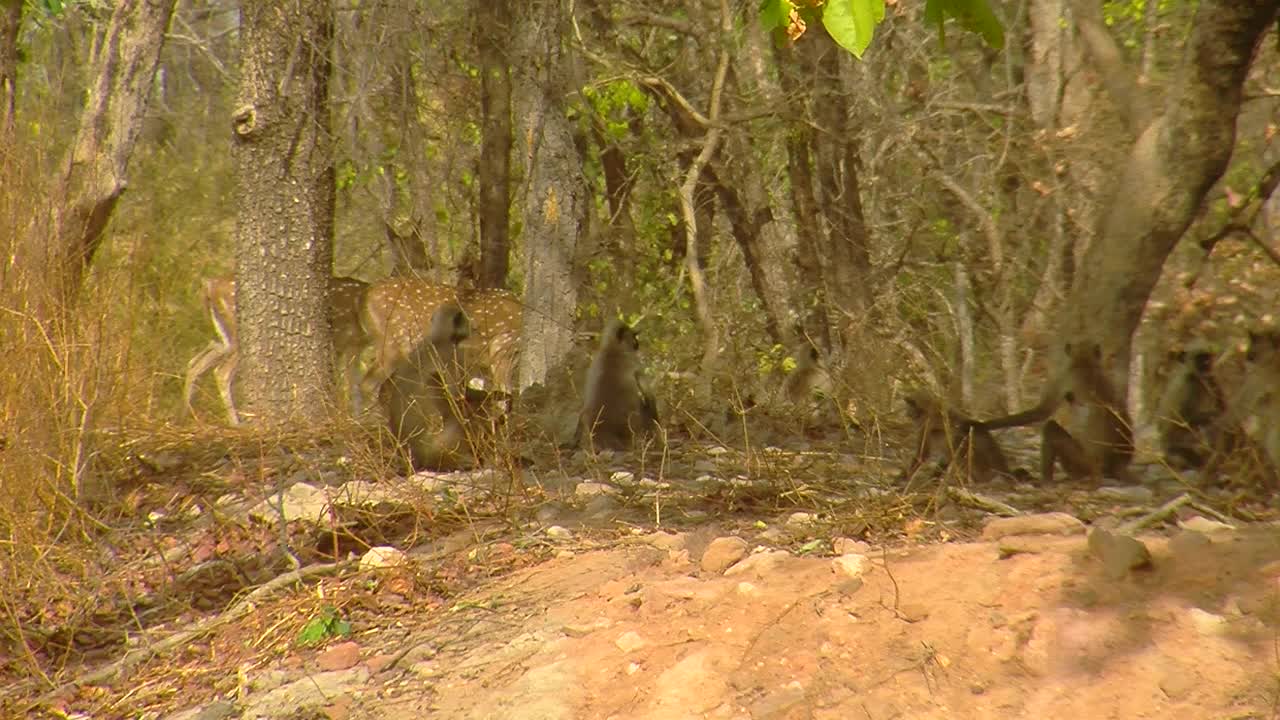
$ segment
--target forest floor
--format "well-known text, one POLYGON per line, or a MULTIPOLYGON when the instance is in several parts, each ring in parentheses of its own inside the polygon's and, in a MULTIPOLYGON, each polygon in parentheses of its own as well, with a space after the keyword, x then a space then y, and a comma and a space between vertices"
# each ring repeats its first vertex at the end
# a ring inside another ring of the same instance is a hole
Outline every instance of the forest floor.
POLYGON ((1031 483, 907 493, 895 485, 882 459, 827 452, 816 443, 805 452, 755 452, 703 445, 638 468, 635 456, 570 457, 553 466, 363 481, 350 468, 349 449, 263 454, 254 464, 205 446, 220 461, 203 465, 171 450, 134 454, 147 469, 132 499, 153 521, 150 530, 112 544, 133 587, 162 588, 110 614, 99 606, 91 619, 47 618, 31 651, 50 663, 60 647, 63 669, 44 684, 7 672, 0 715, 217 720, 224 718, 501 718, 551 720, 578 718, 1070 718, 1280 718, 1280 532, 1274 499, 1199 490, 1152 468, 1142 486, 1040 489, 1031 483), (281 498, 297 569, 279 552, 281 498), (390 547, 354 560, 371 545, 390 547))

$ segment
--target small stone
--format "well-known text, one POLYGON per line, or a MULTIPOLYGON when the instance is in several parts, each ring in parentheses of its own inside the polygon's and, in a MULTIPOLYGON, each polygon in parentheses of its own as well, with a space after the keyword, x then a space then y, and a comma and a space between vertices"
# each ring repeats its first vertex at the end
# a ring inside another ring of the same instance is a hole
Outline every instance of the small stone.
POLYGON ((805 512, 793 512, 787 519, 785 524, 789 527, 797 527, 813 525, 816 522, 817 518, 814 514, 805 512))
POLYGON ((897 610, 900 618, 909 623, 914 623, 919 622, 925 619, 929 616, 929 608, 923 604, 907 603, 899 606, 897 610))
POLYGON ((1137 485, 1130 486, 1106 486, 1096 489, 1096 495, 1100 498, 1139 505, 1150 504, 1154 499, 1154 492, 1145 486, 1137 485))
POLYGON ((573 538, 573 534, 570 530, 558 525, 552 525, 544 530, 544 533, 548 538, 556 540, 565 540, 573 538))
POLYGON ((1102 561, 1108 578, 1118 579, 1123 577, 1132 570, 1151 566, 1151 556, 1145 545, 1130 536, 1112 535, 1109 531, 1096 527, 1088 536, 1088 545, 1093 555, 1102 561))
POLYGON ((439 672, 434 662, 430 661, 421 661, 423 662, 413 663, 408 666, 409 671, 420 678, 429 680, 439 676, 439 672))
POLYGON ((236 715, 239 712, 233 703, 226 701, 216 701, 200 710, 200 712, 194 716, 194 720, 226 720, 236 715))
POLYGON ((634 481, 635 477, 633 473, 628 471, 615 471, 610 475, 610 480, 615 483, 630 483, 634 481))
POLYGON ((575 495, 582 497, 593 497, 606 494, 612 494, 617 493, 615 489, 603 483, 593 482, 580 482, 575 489, 575 495))
POLYGON ((737 594, 748 596, 755 596, 760 594, 757 586, 749 582, 742 581, 738 583, 736 587, 737 594))
POLYGON ((601 618, 593 622, 589 623, 566 624, 562 628, 562 632, 569 637, 580 638, 591 634, 599 630, 606 629, 612 626, 612 622, 606 618, 601 618))
POLYGON ((376 674, 380 672, 396 659, 396 655, 384 654, 378 654, 368 659, 365 663, 371 674, 376 674))
POLYGON ((746 541, 739 537, 727 536, 717 538, 710 543, 703 555, 700 565, 704 572, 718 574, 722 573, 747 555, 750 549, 746 541))
POLYGON ((870 553, 872 548, 869 543, 864 542, 845 537, 837 537, 832 540, 833 551, 838 555, 844 555, 857 554, 866 555, 870 553))
POLYGON ((625 654, 644 647, 648 644, 646 640, 635 631, 629 631, 624 633, 615 641, 615 645, 625 654))
POLYGON ((1193 626, 1202 636, 1218 636, 1223 634, 1227 631, 1228 623, 1224 617, 1196 608, 1191 608, 1189 613, 1193 626))
POLYGON ((644 536, 644 541, 650 545, 657 548, 670 551, 678 551, 685 548, 686 540, 684 534, 670 533, 658 531, 644 536))
POLYGON ((362 571, 401 566, 406 563, 406 554, 391 546, 377 546, 368 550, 361 558, 359 566, 362 571))
POLYGON ((1235 530, 1234 526, 1224 523, 1208 519, 1201 516, 1196 516, 1183 520, 1179 520, 1178 525, 1181 529, 1195 531, 1207 535, 1220 532, 1235 530))
POLYGON ((344 670, 355 666, 359 660, 360 647, 357 642, 348 641, 333 646, 320 653, 315 660, 319 669, 326 672, 331 671, 344 670))
POLYGON ((983 530, 982 537, 987 540, 998 540, 1007 536, 1033 534, 1066 535, 1083 534, 1086 529, 1084 523, 1070 514, 1059 512, 1053 512, 1006 518, 995 518, 988 522, 983 530))
POLYGON ((782 550, 770 550, 772 551, 758 552, 750 555, 729 568, 723 573, 726 577, 751 573, 753 577, 762 578, 776 570, 779 565, 791 559, 790 553, 782 550))
POLYGON ((846 579, 860 579, 866 571, 869 560, 865 555, 857 554, 847 554, 833 559, 832 564, 833 571, 839 575, 843 575, 846 579))
POLYGON ((715 446, 702 451, 707 455, 713 457, 717 457, 725 454, 729 452, 728 448, 721 446, 715 446))

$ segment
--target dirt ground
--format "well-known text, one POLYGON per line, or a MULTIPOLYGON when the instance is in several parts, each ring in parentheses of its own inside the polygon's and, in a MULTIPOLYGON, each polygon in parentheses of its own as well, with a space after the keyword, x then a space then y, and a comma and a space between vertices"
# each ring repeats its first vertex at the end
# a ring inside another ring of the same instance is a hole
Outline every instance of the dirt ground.
MULTIPOLYGON (((839 503, 794 480, 772 487, 768 509, 741 483, 711 480, 699 473, 725 474, 725 458, 699 453, 683 504, 676 487, 566 468, 558 485, 542 474, 540 507, 513 524, 449 477, 341 484, 330 462, 318 477, 319 527, 290 526, 294 548, 332 536, 338 498, 395 488, 426 504, 400 511, 382 496, 360 500, 390 526, 428 525, 427 543, 400 543, 373 567, 346 561, 264 593, 244 594, 267 580, 244 580, 229 591, 210 588, 233 579, 208 558, 256 557, 279 540, 278 530, 244 507, 262 502, 261 471, 236 470, 253 481, 215 489, 222 519, 148 538, 138 549, 168 548, 153 574, 187 581, 164 585, 167 598, 184 591, 206 599, 130 635, 136 639, 82 664, 87 672, 135 652, 142 656, 116 675, 92 675, 28 705, 0 703, 23 716, 221 720, 225 718, 518 719, 1064 718, 1280 719, 1280 527, 1269 510, 1249 521, 1222 524, 1201 495, 1136 534, 1142 546, 1101 545, 1101 527, 1123 536, 1123 525, 1186 489, 1164 480, 1145 487, 1046 493, 1024 483, 989 489, 991 498, 1025 511, 1021 518, 1003 518, 970 498, 915 501, 867 483, 839 503), (299 642, 319 616, 341 620, 315 644, 299 642), (880 532, 864 520, 894 515, 901 532, 880 532), (788 494, 805 498, 809 512, 776 501, 788 494)), ((846 478, 845 471, 796 456, 810 476, 846 478)), ((307 511, 290 507, 288 517, 306 519, 307 511)), ((301 499, 301 481, 284 494, 301 499)), ((170 512, 180 514, 169 483, 170 512)))

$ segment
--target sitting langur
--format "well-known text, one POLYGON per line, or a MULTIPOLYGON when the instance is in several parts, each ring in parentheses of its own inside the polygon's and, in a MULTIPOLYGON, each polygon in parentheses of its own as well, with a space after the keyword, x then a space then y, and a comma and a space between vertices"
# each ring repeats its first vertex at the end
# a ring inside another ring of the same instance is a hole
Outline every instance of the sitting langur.
POLYGON ((657 425, 656 404, 653 395, 644 382, 638 356, 639 342, 634 329, 617 319, 607 324, 601 335, 600 346, 593 359, 587 375, 577 435, 578 444, 589 443, 587 447, 594 449, 624 449, 630 447, 635 438, 647 436, 657 425))
POLYGON ((1162 449, 1167 462, 1190 468, 1199 468, 1204 466, 1214 451, 1220 447, 1218 435, 1223 431, 1221 420, 1225 409, 1223 393, 1212 373, 1214 357, 1207 349, 1170 352, 1170 360, 1174 365, 1157 410, 1157 425, 1162 449))
POLYGON ((1250 332, 1244 380, 1238 393, 1234 396, 1230 414, 1234 421, 1233 426, 1243 427, 1247 433, 1264 451, 1271 465, 1273 473, 1280 473, 1280 331, 1273 330, 1265 333, 1250 332))
POLYGON ((908 482, 926 461, 936 461, 941 468, 957 464, 972 478, 984 481, 999 475, 1012 475, 1006 456, 990 431, 976 427, 973 419, 943 406, 936 398, 923 390, 914 390, 905 397, 908 416, 919 430, 914 452, 904 469, 904 477, 908 482))
POLYGON ((467 440, 464 416, 467 403, 463 355, 459 344, 470 335, 470 321, 457 304, 445 304, 435 311, 426 337, 382 385, 381 396, 389 417, 390 429, 399 442, 409 447, 414 469, 450 469, 457 466, 459 452, 467 440), (429 429, 437 415, 443 424, 442 430, 434 436, 429 429))
POLYGON ((1052 483, 1056 463, 1061 464, 1073 480, 1087 477, 1096 482, 1105 476, 1130 481, 1129 465, 1134 453, 1134 440, 1131 420, 1124 404, 1103 370, 1101 347, 1095 343, 1065 345, 1066 367, 1050 380, 1038 405, 1029 410, 1004 417, 975 423, 974 427, 988 430, 1044 423, 1042 430, 1041 475, 1044 484, 1052 483), (1069 412, 1069 420, 1064 424, 1049 418, 1065 403, 1069 412))

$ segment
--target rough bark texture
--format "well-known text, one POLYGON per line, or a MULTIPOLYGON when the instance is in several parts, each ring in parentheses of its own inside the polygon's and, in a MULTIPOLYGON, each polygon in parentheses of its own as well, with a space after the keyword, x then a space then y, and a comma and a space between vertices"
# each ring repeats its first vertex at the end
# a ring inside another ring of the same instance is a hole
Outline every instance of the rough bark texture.
POLYGON ((25 2, 21 0, 0 0, 0 139, 6 138, 12 130, 16 106, 16 87, 18 56, 18 47, 17 43, 25 2))
POLYGON ((480 287, 497 288, 505 286, 509 265, 510 158, 512 145, 510 68, 505 50, 509 34, 506 25, 511 19, 508 4, 497 0, 481 0, 478 5, 477 44, 480 58, 482 135, 479 163, 479 220, 481 248, 479 282, 480 287))
POLYGON ((329 57, 333 33, 331 4, 326 0, 258 0, 242 5, 242 58, 239 97, 233 120, 233 156, 238 174, 237 273, 237 308, 245 409, 256 422, 275 425, 323 418, 333 397, 332 346, 326 306, 332 255, 334 188, 328 108, 329 57))
POLYGON ((562 42, 566 8, 553 0, 542 0, 519 5, 515 26, 523 29, 514 40, 512 62, 515 116, 519 139, 518 152, 524 167, 522 256, 525 297, 522 350, 518 386, 522 389, 545 378, 548 371, 562 362, 571 347, 578 286, 573 273, 578 244, 585 233, 589 205, 588 186, 563 105, 567 86, 568 62, 562 42))
POLYGON ((106 30, 92 52, 93 77, 73 145, 61 165, 61 174, 51 207, 56 208, 50 233, 33 232, 28 240, 34 244, 24 261, 31 268, 42 268, 47 282, 41 283, 58 307, 69 309, 78 293, 86 271, 100 245, 104 231, 119 198, 126 189, 126 169, 144 119, 163 42, 175 5, 175 0, 123 0, 115 6, 106 30))
POLYGON ((1176 76, 1180 80, 1168 92, 1163 113, 1139 135, 1115 187, 1126 189, 1105 209, 1096 241, 1091 245, 1072 290, 1067 321, 1073 337, 1100 340, 1119 362, 1113 374, 1117 380, 1126 379, 1130 343, 1148 298, 1161 272, 1164 260, 1200 210, 1206 193, 1221 176, 1232 153, 1244 79, 1261 37, 1272 28, 1279 3, 1273 0, 1246 2, 1221 0, 1201 3, 1176 76))

